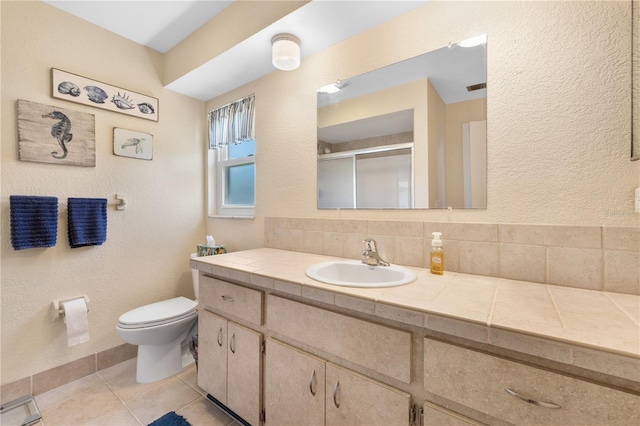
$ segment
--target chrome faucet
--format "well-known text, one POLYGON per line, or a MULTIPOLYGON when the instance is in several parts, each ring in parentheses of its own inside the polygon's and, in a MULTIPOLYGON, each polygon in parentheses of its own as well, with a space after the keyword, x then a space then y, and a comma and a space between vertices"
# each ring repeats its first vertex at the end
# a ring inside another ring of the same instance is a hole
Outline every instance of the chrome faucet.
POLYGON ((380 258, 380 257, 376 249, 376 243, 374 239, 370 238, 366 238, 363 242, 366 247, 362 252, 363 257, 362 263, 372 266, 389 266, 390 264, 384 260, 380 258))

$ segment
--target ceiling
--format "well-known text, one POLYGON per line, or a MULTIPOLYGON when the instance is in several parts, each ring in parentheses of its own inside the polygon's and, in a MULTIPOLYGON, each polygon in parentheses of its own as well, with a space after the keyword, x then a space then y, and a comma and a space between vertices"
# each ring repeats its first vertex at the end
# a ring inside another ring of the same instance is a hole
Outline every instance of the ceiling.
MULTIPOLYGON (((271 38, 278 33, 290 33, 301 39, 301 57, 304 58, 352 36, 422 5, 429 0, 372 0, 313 0, 199 67, 167 85, 168 89, 198 99, 206 101, 272 72, 276 71, 271 63, 271 38)), ((207 0, 190 1, 186 0, 162 1, 147 0, 129 1, 103 0, 42 0, 51 5, 138 43, 164 53, 176 45, 231 4, 233 1, 207 0)))
POLYGON ((187 0, 167 1, 142 0, 134 1, 104 0, 60 0, 42 0, 45 2, 76 16, 140 44, 144 45, 160 52, 165 53, 233 2, 232 0, 198 1, 187 0))

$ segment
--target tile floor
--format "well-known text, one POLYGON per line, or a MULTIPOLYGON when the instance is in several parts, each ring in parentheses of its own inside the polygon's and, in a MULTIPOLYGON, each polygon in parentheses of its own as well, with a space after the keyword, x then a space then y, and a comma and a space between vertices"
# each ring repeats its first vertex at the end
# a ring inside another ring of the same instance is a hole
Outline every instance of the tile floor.
MULTIPOLYGON (((237 426, 241 425, 205 398, 205 392, 197 386, 195 364, 174 376, 154 383, 140 384, 135 381, 136 359, 134 358, 36 396, 35 401, 42 416, 39 426, 101 425, 126 426, 134 426, 147 425, 170 411, 174 411, 184 417, 194 426, 204 425, 211 426, 237 426)), ((2 415, 0 422, 2 426, 19 425, 24 419, 24 410, 14 409, 2 415)))

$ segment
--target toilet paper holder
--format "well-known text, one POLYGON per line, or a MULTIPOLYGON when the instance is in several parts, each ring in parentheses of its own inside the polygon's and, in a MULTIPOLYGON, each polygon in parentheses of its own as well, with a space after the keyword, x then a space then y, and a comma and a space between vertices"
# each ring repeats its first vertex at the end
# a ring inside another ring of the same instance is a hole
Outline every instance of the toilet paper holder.
POLYGON ((64 317, 65 313, 63 303, 82 298, 84 299, 87 306, 87 311, 89 311, 89 299, 87 295, 82 295, 82 296, 65 299, 55 300, 52 302, 51 321, 55 321, 59 319, 64 317))

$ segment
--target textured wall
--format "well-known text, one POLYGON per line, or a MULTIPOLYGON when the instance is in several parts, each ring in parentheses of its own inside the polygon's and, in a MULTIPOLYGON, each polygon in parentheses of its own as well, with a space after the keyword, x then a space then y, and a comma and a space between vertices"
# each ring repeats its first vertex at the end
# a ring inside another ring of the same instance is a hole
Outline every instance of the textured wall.
POLYGON ((40 2, 2 2, 1 6, 2 101, 1 130, 1 225, 2 229, 1 276, 2 311, 1 315, 2 379, 3 384, 121 344, 115 328, 119 315, 134 307, 181 294, 193 297, 188 259, 196 244, 204 240, 204 110, 201 102, 164 90, 159 78, 161 55, 40 2), (95 114, 97 163, 95 169, 18 161, 16 111, 17 98, 95 114), (159 98, 159 123, 51 98, 51 66, 159 98), (9 197, 13 194, 58 196, 60 202, 57 246, 51 248, 14 251, 10 244, 9 223, 9 197), (127 194, 127 211, 118 212, 110 205, 108 215, 108 240, 102 247, 70 249, 66 237, 66 197, 106 197, 112 204, 116 193, 127 194), (49 322, 51 301, 86 294, 91 300, 89 316, 90 342, 68 348, 63 321, 49 322), (113 127, 147 132, 154 136, 153 161, 113 156, 113 127))
POLYGON ((252 221, 208 219, 207 229, 233 250, 261 246, 264 216, 413 220, 594 225, 639 225, 639 216, 633 214, 633 191, 640 183, 640 162, 629 162, 630 130, 630 2, 443 2, 435 1, 302 60, 301 68, 291 72, 275 72, 261 79, 209 101, 205 107, 209 110, 251 93, 256 93, 257 174, 256 219, 252 221), (482 33, 488 33, 488 209, 477 211, 320 211, 316 209, 316 89, 339 78, 344 79, 482 33))
POLYGON ((472 121, 481 121, 485 119, 486 115, 486 99, 476 99, 471 101, 454 103, 446 106, 446 135, 445 139, 447 144, 446 153, 446 174, 447 196, 446 205, 458 208, 464 206, 464 180, 463 157, 463 133, 462 128, 463 124, 472 121))

